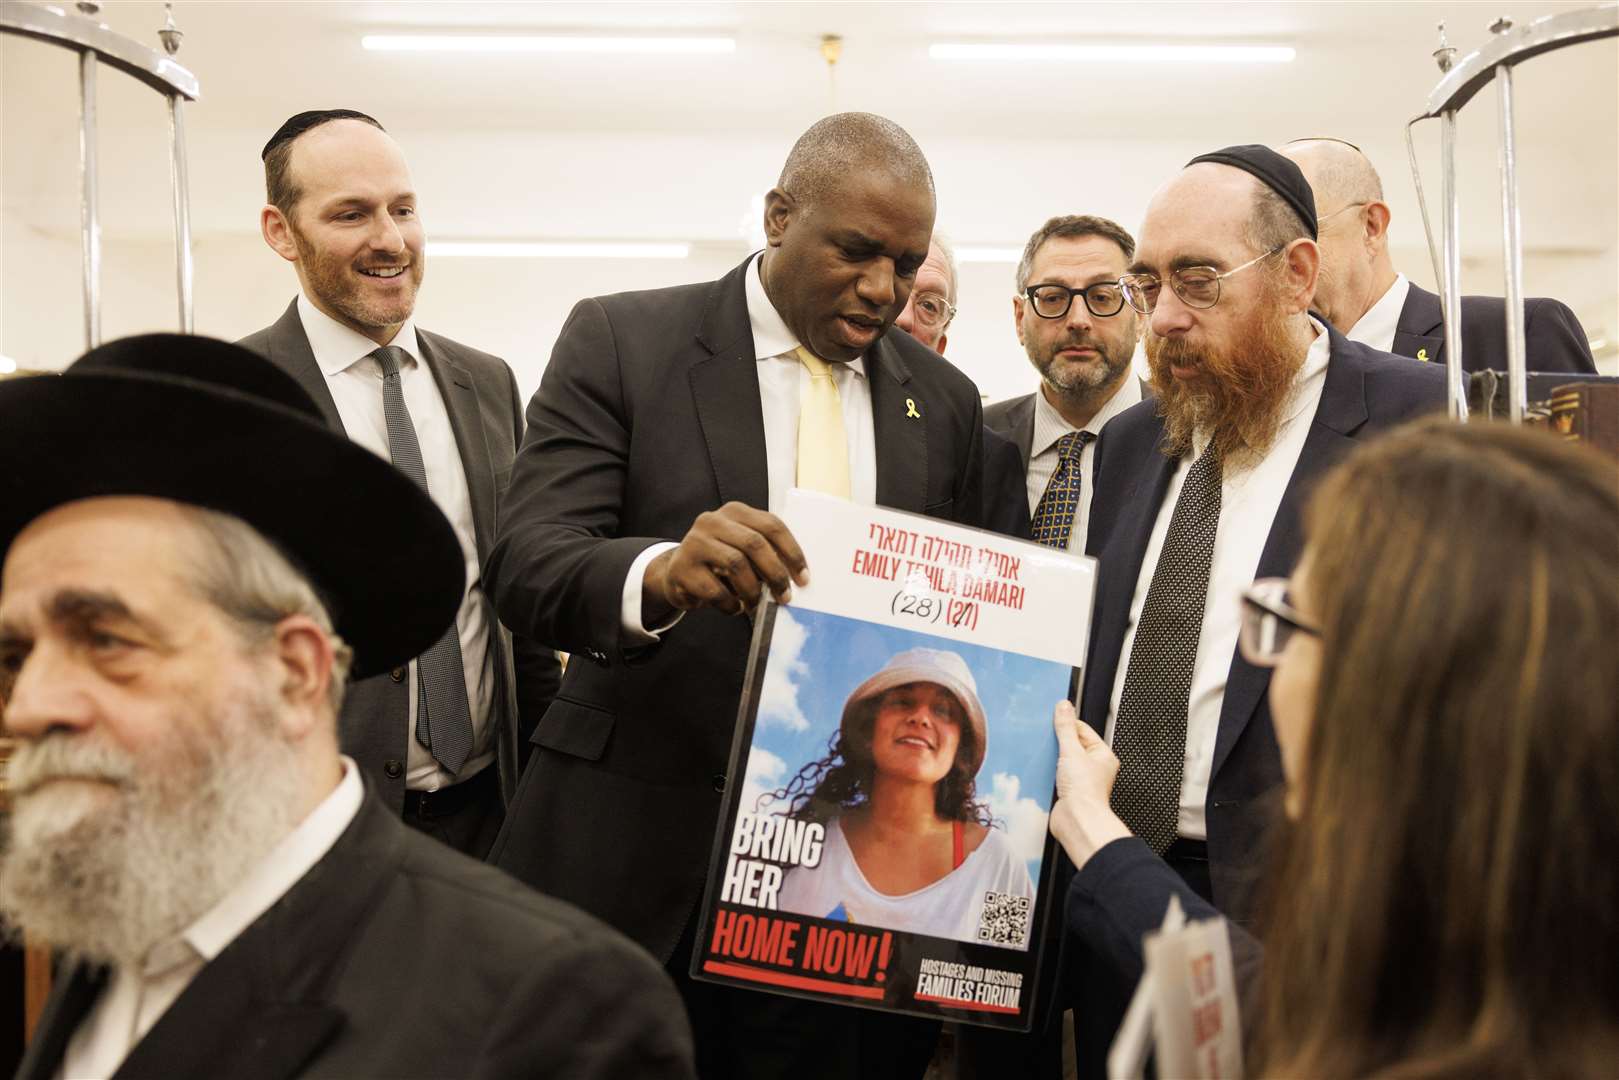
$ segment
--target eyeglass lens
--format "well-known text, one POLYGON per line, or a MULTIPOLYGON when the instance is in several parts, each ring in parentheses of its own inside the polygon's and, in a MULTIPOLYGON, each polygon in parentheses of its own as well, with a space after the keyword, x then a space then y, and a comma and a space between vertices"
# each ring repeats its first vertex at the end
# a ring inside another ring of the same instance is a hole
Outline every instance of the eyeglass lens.
POLYGON ((1074 296, 1082 297, 1086 308, 1093 315, 1099 317, 1109 317, 1118 313, 1124 305, 1124 291, 1117 282, 1099 282, 1078 290, 1055 284, 1044 284, 1032 287, 1027 293, 1037 315, 1050 319, 1061 318, 1069 312, 1074 296))
POLYGON ((912 305, 918 321, 929 327, 940 325, 950 317, 950 306, 944 298, 932 293, 920 293, 913 296, 912 305))

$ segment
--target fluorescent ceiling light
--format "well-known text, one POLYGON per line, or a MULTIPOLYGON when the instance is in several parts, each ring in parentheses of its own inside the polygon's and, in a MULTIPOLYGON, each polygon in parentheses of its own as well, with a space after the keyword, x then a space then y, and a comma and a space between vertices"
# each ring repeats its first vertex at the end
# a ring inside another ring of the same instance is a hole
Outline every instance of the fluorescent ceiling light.
POLYGON ((1000 42, 937 42, 929 47, 929 57, 936 60, 1050 60, 1141 63, 1286 63, 1295 60, 1296 50, 1290 46, 1239 44, 1163 44, 1000 42))
POLYGON ((544 35, 467 35, 399 34, 395 35, 364 35, 361 42, 365 50, 395 52, 405 51, 424 52, 625 54, 729 54, 735 52, 735 39, 729 38, 665 36, 634 36, 592 37, 544 35))
POLYGON ((427 253, 435 257, 532 258, 665 259, 684 259, 690 255, 690 244, 674 242, 612 242, 590 241, 544 242, 451 242, 428 242, 427 253))
POLYGON ((1021 259, 1022 247, 962 246, 955 250, 956 260, 961 263, 1016 263, 1021 259))

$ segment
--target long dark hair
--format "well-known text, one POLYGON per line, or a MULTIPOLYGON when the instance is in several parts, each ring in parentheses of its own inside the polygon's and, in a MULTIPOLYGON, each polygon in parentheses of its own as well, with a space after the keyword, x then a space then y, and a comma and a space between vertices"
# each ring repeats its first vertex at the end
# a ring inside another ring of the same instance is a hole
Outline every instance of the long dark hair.
POLYGON ((1316 599, 1322 658, 1312 725, 1301 766, 1302 801, 1298 821, 1282 836, 1268 917, 1257 1061, 1265 1075, 1314 1077, 1579 1076, 1611 1074, 1619 1057, 1619 915, 1619 667, 1612 656, 1619 634, 1619 469, 1613 461, 1539 431, 1433 420, 1418 423, 1360 449, 1323 482, 1307 510, 1307 585, 1316 599))
MULTIPOLYGON (((796 819, 824 823, 869 801, 875 766, 871 748, 877 707, 885 694, 879 694, 852 705, 850 720, 829 738, 827 755, 802 767, 784 787, 760 796, 759 808, 778 800, 790 800, 788 816, 796 819)), ((941 820, 973 822, 990 828, 994 820, 987 807, 977 800, 975 775, 970 771, 970 762, 977 758, 977 741, 970 724, 961 721, 957 753, 948 773, 934 785, 934 811, 941 820)))

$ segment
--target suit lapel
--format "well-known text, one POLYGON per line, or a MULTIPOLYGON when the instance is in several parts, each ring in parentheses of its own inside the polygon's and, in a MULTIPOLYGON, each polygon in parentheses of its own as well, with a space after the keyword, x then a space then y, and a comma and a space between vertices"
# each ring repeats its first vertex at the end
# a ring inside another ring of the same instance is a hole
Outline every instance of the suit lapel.
MULTIPOLYGON (((1346 338, 1329 328, 1330 356, 1320 402, 1277 511, 1257 566, 1256 578, 1291 575, 1303 548, 1302 510, 1320 476, 1353 447, 1353 435, 1369 418, 1365 387, 1366 368, 1346 338)), ((1222 704, 1211 774, 1216 775, 1263 699, 1268 687, 1270 670, 1249 665, 1237 651, 1233 656, 1222 704)))
POLYGON ((201 971, 126 1060, 118 1077, 160 1076, 177 1080, 226 1076, 251 1080, 286 1080, 303 1072, 311 1058, 343 1028, 346 1014, 331 1001, 356 934, 401 855, 404 827, 368 790, 356 817, 330 851, 290 890, 201 971))
POLYGON ((37 1029, 15 1074, 17 1080, 51 1080, 58 1074, 69 1039, 88 1013, 107 983, 106 969, 76 964, 59 968, 56 974, 56 982, 43 1012, 37 1029))
POLYGON ((713 286, 696 340, 706 354, 691 365, 689 383, 721 502, 738 501, 757 508, 769 507, 769 474, 756 357, 745 297, 745 276, 754 261, 752 256, 713 286))
POLYGON ((928 456, 927 433, 930 411, 919 384, 913 381, 908 366, 885 334, 866 355, 866 374, 871 401, 877 470, 876 501, 879 505, 921 514, 927 506, 928 456))
POLYGON ((1011 411, 1009 418, 1011 422, 1011 437, 1021 453, 1025 470, 1027 471, 1032 454, 1032 445, 1036 404, 1034 395, 1031 394, 1019 402, 1011 411))
POLYGON ((294 378, 312 397, 329 426, 335 431, 346 432, 324 376, 317 364, 300 319, 295 298, 281 317, 270 329, 269 342, 271 360, 294 378))
POLYGON ((418 330, 417 335, 419 348, 434 378, 448 415, 469 493, 477 546, 480 558, 487 556, 492 546, 496 512, 493 471, 479 399, 470 373, 453 359, 451 351, 442 339, 418 330))
POLYGON ((1150 537, 1178 463, 1158 450, 1163 423, 1155 417, 1146 436, 1150 439, 1145 452, 1132 459, 1127 455, 1115 468, 1110 455, 1108 470, 1129 470, 1132 480, 1115 504, 1121 508, 1102 551, 1087 545, 1087 553, 1099 558, 1099 573, 1096 618, 1081 705, 1094 724, 1104 724, 1111 698, 1112 682, 1103 685, 1102 672, 1116 675, 1131 606, 1150 537))
POLYGON ((1397 323, 1391 351, 1398 355, 1411 357, 1431 362, 1443 362, 1443 330, 1442 307, 1437 296, 1411 283, 1397 323))

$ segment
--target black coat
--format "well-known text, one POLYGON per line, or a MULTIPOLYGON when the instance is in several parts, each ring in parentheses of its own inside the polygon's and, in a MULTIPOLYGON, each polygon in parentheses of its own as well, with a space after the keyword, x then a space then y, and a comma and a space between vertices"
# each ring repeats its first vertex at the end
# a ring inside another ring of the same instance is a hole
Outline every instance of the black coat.
MULTIPOLYGON (((412 831, 371 794, 329 852, 273 906, 203 968, 125 1060, 118 1078, 285 1080, 295 1077, 353 1080, 364 1077, 553 1078, 694 1077, 691 1036, 680 1000, 665 973, 646 953, 592 918, 412 831)), ((93 1005, 106 979, 102 970, 77 967, 62 971, 18 1074, 19 1080, 51 1080, 69 1039, 93 1005)))
MULTIPOLYGON (((511 369, 499 358, 418 329, 423 358, 434 377, 449 417, 468 488, 479 559, 486 560, 494 540, 497 512, 523 430, 518 391, 511 369)), ((495 728, 503 798, 508 800, 515 791, 524 741, 553 699, 560 681, 560 666, 553 649, 533 639, 505 633, 491 604, 486 606, 495 683, 491 721, 495 728)), ((369 782, 391 806, 402 812, 410 734, 408 688, 402 669, 356 682, 349 687, 339 725, 343 750, 357 761, 369 782)), ((345 431, 325 377, 317 365, 293 300, 278 322, 241 340, 239 344, 271 361, 298 381, 311 396, 334 431, 345 431)))
MULTIPOLYGON (((490 858, 517 878, 595 913, 667 961, 700 901, 719 813, 751 635, 750 621, 708 610, 689 613, 655 645, 624 648, 621 630, 622 593, 630 564, 654 542, 681 540, 697 516, 733 500, 764 509, 768 504, 768 470, 757 363, 744 293, 752 258, 716 282, 585 299, 568 318, 527 414, 528 432, 516 463, 486 577, 502 618, 512 630, 554 643, 573 654, 556 701, 533 735, 538 748, 490 858)), ((865 355, 877 457, 877 503, 975 526, 982 524, 982 403, 973 382, 908 334, 886 333, 865 355)))
MULTIPOLYGON (((1595 373, 1596 368, 1587 337, 1575 314, 1558 300, 1547 298, 1529 298, 1524 301, 1527 371, 1595 373)), ((1463 296, 1461 310, 1462 362, 1465 371, 1507 370, 1507 354, 1504 300, 1495 297, 1463 296)), ((1391 351, 1396 354, 1444 364, 1444 332, 1440 297, 1412 283, 1398 321, 1391 351)))
MULTIPOLYGON (((1164 427, 1153 402, 1142 402, 1109 421, 1096 447, 1096 486, 1086 552, 1101 559, 1096 603, 1080 713, 1100 730, 1108 712, 1131 605, 1149 539, 1177 464, 1159 450, 1164 427)), ((1315 481, 1363 440, 1419 414, 1445 407, 1443 370, 1390 356, 1348 340, 1330 328, 1330 354, 1321 399, 1274 521, 1246 523, 1267 533, 1255 577, 1290 575, 1303 547, 1301 512, 1315 481)), ((1249 889, 1282 775, 1267 697, 1270 669, 1254 667, 1234 652, 1222 704, 1206 806, 1210 866, 1216 905, 1241 922, 1251 915, 1249 889)))

